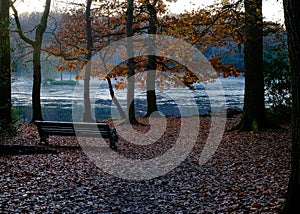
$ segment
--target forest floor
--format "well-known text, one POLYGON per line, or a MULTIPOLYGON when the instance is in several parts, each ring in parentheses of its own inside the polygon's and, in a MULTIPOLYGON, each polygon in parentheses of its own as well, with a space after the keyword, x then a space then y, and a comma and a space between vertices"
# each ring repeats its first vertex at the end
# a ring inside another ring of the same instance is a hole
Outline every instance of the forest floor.
MULTIPOLYGON (((50 147, 38 147, 39 137, 37 130, 33 125, 20 125, 18 137, 1 140, 0 145, 1 150, 0 157, 0 213, 29 213, 33 212, 54 213, 197 213, 278 213, 283 205, 288 183, 290 159, 291 139, 291 126, 287 124, 282 125, 282 129, 266 130, 257 133, 251 132, 225 132, 221 141, 212 157, 203 164, 199 165, 199 157, 206 143, 211 123, 211 117, 201 117, 199 133, 196 143, 183 161, 173 169, 152 179, 135 180, 120 178, 96 166, 95 159, 90 159, 75 137, 50 136, 49 142, 54 145, 50 147), (4 154, 3 145, 15 145, 10 147, 10 153, 4 154)), ((117 151, 111 153, 130 159, 139 160, 146 162, 152 158, 159 157, 171 149, 178 136, 181 122, 181 118, 169 117, 167 121, 167 129, 154 145, 133 145, 120 137, 117 151)), ((232 127, 239 120, 239 116, 227 119, 226 128, 232 127)), ((133 127, 137 132, 144 133, 150 130, 148 125, 133 127)), ((147 119, 139 118, 139 122, 147 125, 147 119)), ((109 153, 108 148, 101 151, 109 153)))

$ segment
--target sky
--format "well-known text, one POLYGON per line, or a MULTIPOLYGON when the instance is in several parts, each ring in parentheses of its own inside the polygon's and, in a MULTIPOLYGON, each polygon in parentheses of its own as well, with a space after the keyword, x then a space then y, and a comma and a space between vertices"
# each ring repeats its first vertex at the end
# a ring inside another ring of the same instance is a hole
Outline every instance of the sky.
MULTIPOLYGON (((264 0, 263 3, 263 13, 265 17, 265 20, 272 21, 282 22, 283 24, 283 19, 282 0, 264 0)), ((220 2, 223 0, 177 0, 177 2, 175 3, 170 4, 170 9, 171 13, 180 13, 185 11, 183 10, 188 10, 194 7, 195 8, 200 6, 205 9, 205 6, 213 4, 215 2, 220 2)), ((17 0, 16 4, 17 8, 20 12, 20 13, 26 11, 42 11, 45 0, 17 0)), ((64 0, 52 0, 53 4, 57 4, 56 2, 62 1, 66 1, 64 0)), ((79 0, 82 1, 84 0, 79 0)))

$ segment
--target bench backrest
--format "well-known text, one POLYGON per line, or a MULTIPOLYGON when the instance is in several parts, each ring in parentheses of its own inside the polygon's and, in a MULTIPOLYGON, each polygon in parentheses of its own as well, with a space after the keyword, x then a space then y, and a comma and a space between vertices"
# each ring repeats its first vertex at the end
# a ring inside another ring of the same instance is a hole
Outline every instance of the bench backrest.
POLYGON ((96 137, 100 134, 104 137, 109 137, 111 130, 108 124, 104 123, 96 123, 74 122, 69 122, 47 121, 34 121, 35 125, 37 126, 40 133, 52 135, 76 136, 89 137, 96 137))

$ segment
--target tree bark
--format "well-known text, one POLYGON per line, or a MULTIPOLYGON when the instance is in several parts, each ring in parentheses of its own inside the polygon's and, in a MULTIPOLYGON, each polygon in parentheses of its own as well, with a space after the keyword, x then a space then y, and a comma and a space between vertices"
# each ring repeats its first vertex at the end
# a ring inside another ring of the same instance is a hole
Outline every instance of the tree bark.
MULTIPOLYGON (((123 110, 122 107, 119 102, 115 95, 113 88, 113 86, 110 78, 108 77, 106 77, 107 83, 108 81, 109 92, 112 99, 112 100, 116 106, 122 119, 126 119, 126 114, 123 110)), ((106 64, 106 63, 103 56, 101 55, 99 56, 101 57, 103 64, 105 72, 106 71, 108 71, 106 64)), ((110 39, 109 40, 110 42, 110 39)))
POLYGON ((87 50, 88 52, 86 58, 87 63, 85 67, 84 84, 84 110, 83 121, 90 122, 94 121, 94 120, 91 114, 90 92, 90 83, 91 67, 91 63, 90 61, 92 57, 92 53, 93 41, 92 37, 91 20, 91 8, 92 0, 87 0, 86 11, 86 26, 87 46, 87 50))
POLYGON ((32 98, 32 102, 33 114, 31 123, 32 122, 34 122, 36 120, 43 120, 42 114, 41 101, 40 97, 41 89, 41 66, 40 62, 41 48, 41 44, 37 39, 36 42, 34 46, 33 47, 34 51, 33 52, 33 83, 32 98))
MULTIPOLYGON (((156 63, 156 56, 154 55, 150 55, 148 56, 147 77, 146 85, 147 93, 146 91, 147 97, 147 113, 144 117, 149 117, 152 113, 158 111, 156 97, 155 85, 156 75, 157 64, 156 63)), ((149 0, 145 3, 147 3, 147 9, 149 13, 150 16, 149 21, 149 28, 148 33, 153 35, 157 34, 156 33, 157 13, 155 7, 155 3, 151 4, 149 0)), ((150 43, 148 47, 148 52, 152 54, 155 50, 155 39, 153 39, 150 43)))
POLYGON ((116 106, 122 119, 126 119, 126 114, 123 110, 122 107, 115 96, 115 95, 111 81, 111 79, 107 77, 106 79, 108 83, 109 87, 110 97, 111 95, 112 100, 116 106))
POLYGON ((263 37, 262 24, 263 20, 262 15, 262 0, 244 0, 245 10, 245 44, 244 48, 245 83, 244 106, 243 118, 242 118, 239 129, 242 130, 250 130, 257 131, 265 127, 266 125, 265 103, 264 96, 264 87, 263 64, 263 37))
POLYGON ((284 206, 283 213, 294 213, 295 211, 299 211, 300 207, 299 201, 300 195, 300 84, 300 53, 299 49, 300 45, 300 12, 299 14, 300 6, 300 1, 290 0, 284 0, 283 2, 284 6, 285 22, 288 38, 289 58, 290 67, 292 76, 292 140, 292 146, 291 169, 288 187, 287 199, 284 206))
POLYGON ((134 9, 133 0, 127 0, 127 8, 126 27, 127 47, 127 56, 129 57, 127 65, 128 65, 127 80, 128 80, 127 93, 127 109, 128 119, 131 124, 136 124, 137 122, 135 115, 134 93, 135 85, 134 87, 135 81, 135 65, 133 55, 133 42, 131 38, 129 38, 133 36, 133 20, 134 18, 133 13, 134 9))
POLYGON ((0 3, 0 98, 1 96, 0 103, 0 129, 5 130, 9 128, 12 122, 11 111, 11 80, 10 57, 10 50, 9 27, 9 8, 10 0, 1 0, 0 3))
POLYGON ((43 120, 40 96, 41 88, 41 59, 40 61, 41 54, 41 48, 43 39, 43 35, 47 27, 47 21, 49 14, 50 10, 51 0, 46 0, 46 3, 43 15, 42 16, 41 21, 36 30, 35 41, 35 42, 33 46, 34 51, 33 54, 33 65, 34 69, 33 80, 34 80, 33 84, 32 101, 33 109, 33 113, 32 122, 36 120, 43 120))

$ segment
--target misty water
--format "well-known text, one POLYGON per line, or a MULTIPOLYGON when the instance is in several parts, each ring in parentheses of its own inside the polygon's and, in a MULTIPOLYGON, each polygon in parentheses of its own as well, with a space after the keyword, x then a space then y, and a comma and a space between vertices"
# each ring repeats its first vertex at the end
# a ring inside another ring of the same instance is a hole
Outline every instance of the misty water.
MULTIPOLYGON (((160 113, 167 116, 189 116, 210 114, 211 112, 220 111, 230 108, 235 109, 242 109, 244 90, 244 77, 235 78, 230 76, 229 78, 220 78, 216 83, 198 84, 195 85, 196 90, 193 91, 187 88, 172 88, 161 91, 157 91, 157 102, 160 113)), ((76 85, 60 85, 42 84, 41 97, 42 109, 44 120, 71 121, 75 118, 80 118, 79 114, 83 113, 83 82, 79 81, 76 85)), ((110 118, 118 118, 119 114, 110 96, 106 81, 100 81, 96 79, 91 79, 90 93, 93 116, 98 120, 110 118)), ((32 112, 31 107, 31 103, 32 81, 24 78, 18 78, 12 85, 12 95, 13 107, 20 110, 18 114, 21 116, 20 122, 25 123, 30 121, 32 112)), ((135 92, 136 115, 141 116, 145 115, 147 106, 146 99, 146 91, 137 88, 135 92)), ((115 90, 116 97, 125 111, 126 109, 126 90, 115 90)))

